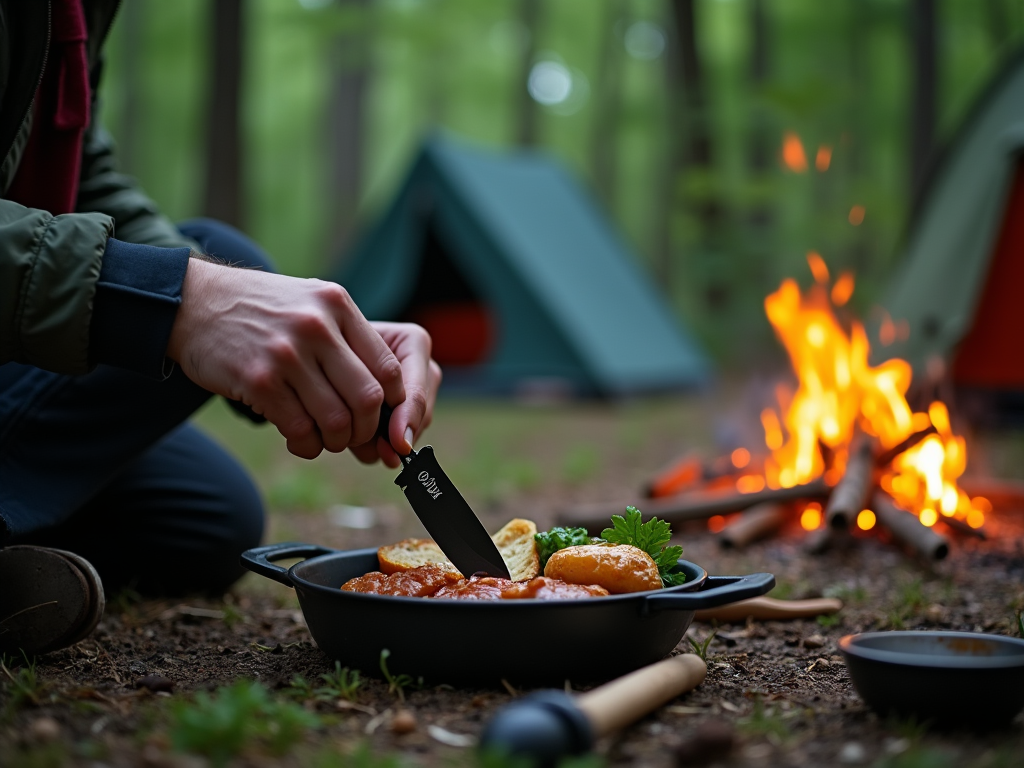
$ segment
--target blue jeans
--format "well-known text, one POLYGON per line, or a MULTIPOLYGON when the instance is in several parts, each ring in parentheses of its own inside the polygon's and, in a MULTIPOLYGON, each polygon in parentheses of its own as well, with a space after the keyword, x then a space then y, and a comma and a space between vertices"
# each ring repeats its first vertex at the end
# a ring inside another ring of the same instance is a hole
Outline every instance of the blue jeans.
MULTIPOLYGON (((163 381, 104 365, 83 376, 61 375, 13 362, 0 366, 0 512, 9 527, 9 544, 36 544, 72 550, 94 563, 109 590, 130 584, 143 593, 221 592, 240 576, 239 553, 260 543, 265 517, 260 496, 245 470, 227 452, 185 420, 212 396, 177 369, 163 381)), ((200 244, 206 252, 238 265, 270 268, 269 260, 253 242, 229 226, 206 219, 181 224, 180 231, 200 244)))

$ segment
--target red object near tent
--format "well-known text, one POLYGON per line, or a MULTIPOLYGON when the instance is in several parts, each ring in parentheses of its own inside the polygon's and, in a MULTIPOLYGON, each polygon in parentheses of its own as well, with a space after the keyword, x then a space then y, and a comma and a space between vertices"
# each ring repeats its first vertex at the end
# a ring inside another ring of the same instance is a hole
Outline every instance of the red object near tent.
POLYGON ((1024 163, 1018 163, 1000 231, 971 327, 959 344, 954 357, 952 371, 954 383, 964 386, 998 390, 1024 390, 1024 277, 1024 163))
POLYGON ((484 361, 493 348, 496 338, 496 324, 489 309, 479 302, 467 301, 434 304, 416 308, 408 319, 421 325, 431 336, 433 341, 432 356, 440 365, 463 366, 478 364, 484 361))

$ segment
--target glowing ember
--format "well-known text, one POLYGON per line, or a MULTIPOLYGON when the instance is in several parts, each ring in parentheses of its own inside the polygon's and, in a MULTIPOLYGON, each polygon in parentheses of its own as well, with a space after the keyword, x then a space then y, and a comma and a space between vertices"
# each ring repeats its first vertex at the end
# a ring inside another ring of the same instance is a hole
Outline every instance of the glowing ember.
POLYGON ((822 520, 822 511, 820 505, 816 502, 812 502, 805 507, 800 517, 800 523, 803 529, 810 531, 815 530, 821 526, 822 520))
POLYGON ((815 164, 816 168, 819 172, 823 172, 827 171, 830 165, 832 154, 832 148, 827 145, 822 145, 818 148, 815 160, 815 164))
POLYGON ((798 135, 793 132, 785 132, 783 139, 782 153, 781 157, 783 164, 790 170, 797 173, 805 173, 808 169, 808 163, 804 147, 798 135))
POLYGON ((854 226, 858 226, 863 223, 865 216, 865 207, 861 205, 853 205, 849 213, 848 218, 849 223, 854 226))
POLYGON ((726 524, 726 518, 721 515, 715 515, 708 519, 708 528, 713 533, 718 533, 724 529, 726 524))
POLYGON ((734 467, 741 469, 745 467, 749 464, 751 456, 749 450, 741 447, 734 450, 731 455, 731 461, 734 467))
MULTIPOLYGON (((765 299, 766 314, 787 351, 799 384, 795 393, 780 400, 780 411, 768 407, 760 414, 770 455, 764 466, 764 482, 769 488, 790 487, 822 477, 832 485, 842 477, 853 436, 859 430, 875 438, 883 450, 895 447, 914 433, 933 427, 935 432, 901 453, 883 471, 879 484, 904 508, 916 513, 924 525, 933 526, 941 517, 956 518, 979 528, 991 506, 981 497, 972 501, 956 484, 966 467, 966 445, 963 438, 953 433, 944 403, 933 402, 926 413, 913 413, 905 397, 913 374, 908 362, 894 358, 874 367, 869 364, 870 344, 863 326, 854 320, 848 333, 836 317, 833 307, 844 305, 853 293, 854 279, 846 272, 829 288, 829 270, 819 254, 811 251, 806 258, 816 283, 804 294, 791 278, 765 299)), ((821 524, 820 507, 807 506, 801 517, 801 526, 811 531, 821 524)), ((883 344, 897 338, 897 325, 886 314, 882 324, 883 344)), ((741 493, 755 490, 757 475, 745 475, 736 482, 741 493)), ((857 518, 858 527, 868 531, 875 523, 875 516, 866 509, 857 518)))

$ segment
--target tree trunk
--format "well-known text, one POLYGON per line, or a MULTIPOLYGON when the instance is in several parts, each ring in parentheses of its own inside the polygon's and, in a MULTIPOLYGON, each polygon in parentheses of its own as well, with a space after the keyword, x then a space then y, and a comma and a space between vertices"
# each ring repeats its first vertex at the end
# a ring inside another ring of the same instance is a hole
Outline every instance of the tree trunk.
MULTIPOLYGON (((350 244, 356 228, 358 208, 363 186, 363 163, 365 146, 366 102, 371 80, 371 66, 370 37, 368 25, 360 25, 354 33, 341 36, 335 42, 330 56, 333 76, 328 108, 328 120, 329 190, 332 214, 331 252, 339 252, 350 244)), ((362 10, 363 18, 369 20, 370 0, 339 0, 362 10)))
POLYGON ((538 134, 538 113, 537 104, 530 95, 528 89, 528 82, 536 53, 536 40, 539 29, 540 11, 540 0, 520 0, 520 21, 527 34, 527 43, 523 48, 515 92, 518 97, 518 122, 516 139, 518 144, 524 146, 531 146, 537 144, 538 134))
POLYGON ((123 92, 123 99, 117 137, 119 166, 125 173, 134 174, 139 173, 138 162, 138 126, 140 111, 140 96, 143 91, 140 74, 145 31, 144 4, 138 0, 126 4, 121 10, 121 28, 119 33, 122 44, 122 59, 120 68, 123 92))
POLYGON ((210 6, 212 13, 212 29, 211 50, 213 66, 212 82, 206 114, 206 148, 204 214, 241 228, 243 221, 240 112, 240 102, 243 71, 243 12, 244 0, 213 0, 210 6))
POLYGON ((911 25, 913 68, 910 132, 911 186, 912 195, 916 198, 922 191, 934 146, 937 109, 937 25, 935 0, 911 0, 911 25))
POLYGON ((591 147, 591 165, 595 186, 606 207, 610 210, 614 210, 617 181, 617 148, 618 122, 622 101, 622 58, 624 49, 620 25, 626 18, 623 0, 609 0, 604 21, 604 41, 596 75, 594 92, 595 100, 595 116, 591 147))

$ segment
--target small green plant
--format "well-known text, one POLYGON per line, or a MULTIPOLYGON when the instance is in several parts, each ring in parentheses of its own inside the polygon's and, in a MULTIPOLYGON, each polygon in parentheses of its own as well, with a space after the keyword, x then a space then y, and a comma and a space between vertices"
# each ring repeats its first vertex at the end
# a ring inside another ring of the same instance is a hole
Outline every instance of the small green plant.
POLYGON ((921 721, 914 717, 901 717, 891 716, 886 721, 885 728, 889 731, 915 744, 921 741, 926 734, 928 730, 929 725, 927 721, 921 721))
POLYGON ((842 617, 837 613, 835 614, 831 614, 819 615, 816 619, 817 623, 824 628, 830 628, 839 625, 842 621, 842 617))
POLYGON ((381 649, 379 665, 382 673, 388 683, 388 692, 393 695, 397 696, 400 701, 404 702, 405 698, 404 692, 406 688, 415 685, 422 685, 422 678, 416 679, 406 674, 401 674, 395 675, 390 672, 387 665, 387 660, 390 656, 390 649, 381 649))
POLYGON ((319 675, 326 684, 315 691, 317 698, 321 700, 334 700, 340 698, 353 702, 356 700, 359 690, 364 682, 358 670, 351 670, 347 667, 342 667, 340 662, 336 661, 334 671, 319 675))
POLYGON ((224 766, 248 744, 255 740, 267 748, 272 754, 280 755, 303 737, 307 730, 318 727, 320 722, 316 716, 295 703, 275 701, 264 686, 254 681, 240 681, 231 686, 219 688, 212 695, 202 692, 196 695, 194 702, 176 702, 172 710, 171 740, 176 750, 204 755, 216 766, 224 766))
POLYGON ((702 661, 707 662, 707 652, 709 646, 717 634, 717 629, 715 629, 702 641, 698 642, 693 638, 687 635, 687 639, 694 652, 702 661))
POLYGON ((35 657, 30 658, 22 652, 22 662, 16 662, 13 657, 0 657, 0 671, 6 679, 5 688, 7 692, 7 702, 4 708, 4 713, 14 712, 28 704, 35 705, 42 703, 45 687, 37 674, 35 657))
POLYGON ((782 716, 774 709, 766 710, 762 697, 758 694, 754 699, 752 714, 738 723, 740 730, 750 735, 764 736, 773 742, 780 743, 789 737, 790 733, 789 725, 782 716))
POLYGON ((1018 612, 1016 616, 1017 620, 1018 627, 1018 631, 1021 637, 1024 638, 1024 612, 1018 612))
POLYGON ((232 603, 225 603, 223 609, 223 620, 228 629, 232 629, 239 623, 245 620, 245 615, 237 606, 232 603))
POLYGON ((311 768, 403 768, 410 765, 397 754, 375 754, 367 742, 362 742, 353 750, 349 752, 341 752, 336 748, 325 748, 314 755, 310 763, 311 768))
POLYGON ((907 621, 914 615, 915 611, 927 604, 920 579, 912 579, 903 583, 899 589, 893 602, 888 610, 888 619, 890 626, 894 629, 903 629, 907 621))

